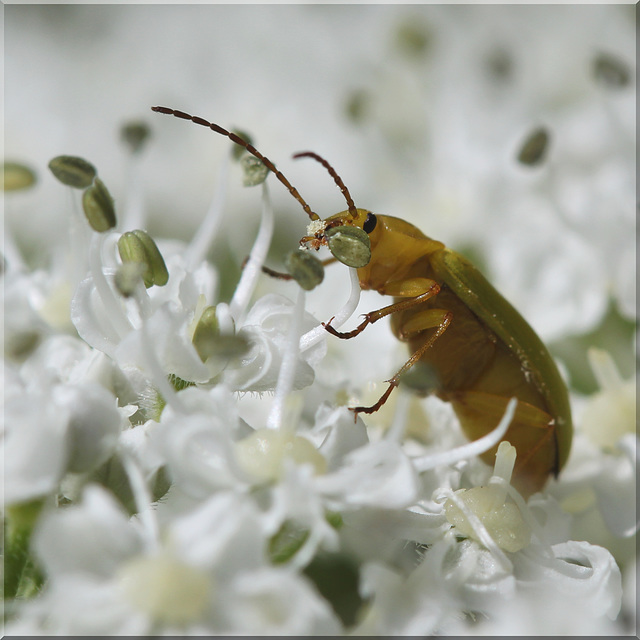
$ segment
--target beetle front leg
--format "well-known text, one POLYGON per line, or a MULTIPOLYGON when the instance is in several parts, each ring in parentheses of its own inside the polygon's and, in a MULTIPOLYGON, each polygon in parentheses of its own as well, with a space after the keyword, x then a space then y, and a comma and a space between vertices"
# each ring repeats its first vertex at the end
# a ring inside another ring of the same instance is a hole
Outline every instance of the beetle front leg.
POLYGON ((436 295, 440 291, 440 287, 436 281, 428 278, 413 278, 401 281, 391 282, 377 289, 379 293, 405 299, 364 315, 364 319, 354 330, 347 332, 340 332, 331 326, 331 321, 322 324, 329 333, 341 339, 349 339, 358 335, 369 325, 393 313, 405 310, 422 303, 436 295))
POLYGON ((436 331, 420 346, 388 382, 389 386, 379 399, 374 405, 367 407, 356 407, 351 409, 355 414, 362 413, 370 414, 379 410, 387 400, 391 393, 399 384, 401 377, 412 367, 418 362, 423 355, 445 331, 449 326, 453 317, 452 312, 442 309, 430 309, 415 317, 420 319, 419 326, 417 322, 409 329, 405 331, 407 335, 435 327, 436 331))
MULTIPOLYGON (((284 272, 279 272, 269 268, 269 267, 263 265, 260 270, 265 274, 275 279, 286 280, 293 280, 293 276, 288 273, 284 272)), ((332 257, 321 261, 322 266, 324 267, 337 262, 336 258, 332 257)), ((247 256, 241 265, 241 269, 244 269, 246 265, 249 260, 249 256, 247 256)))

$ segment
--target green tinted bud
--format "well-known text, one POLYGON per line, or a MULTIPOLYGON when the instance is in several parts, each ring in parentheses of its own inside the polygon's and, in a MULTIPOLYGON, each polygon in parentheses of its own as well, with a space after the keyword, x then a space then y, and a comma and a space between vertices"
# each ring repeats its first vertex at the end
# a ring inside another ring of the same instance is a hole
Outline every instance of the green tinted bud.
POLYGON ((143 230, 136 230, 131 232, 127 232, 122 235, 118 241, 118 250, 123 263, 134 263, 143 266, 142 276, 145 287, 149 288, 153 285, 164 286, 168 280, 168 274, 164 260, 155 243, 151 237, 143 230))
POLYGON ((203 362, 212 356, 223 359, 241 356, 248 351, 249 345, 248 340, 243 336, 228 334, 221 334, 217 318, 215 306, 210 306, 205 308, 197 324, 193 335, 192 342, 198 354, 203 362))
POLYGON ((593 65, 593 72, 597 81, 610 88, 620 88, 629 84, 630 78, 630 71, 627 65, 620 59, 610 54, 605 53, 601 53, 596 56, 593 65))
POLYGON ((370 93, 364 89, 355 89, 348 97, 345 106, 345 110, 348 118, 355 123, 359 124, 365 121, 371 114, 372 100, 370 93))
POLYGON ((256 186, 263 183, 266 180, 269 170, 259 159, 249 154, 245 154, 239 159, 244 172, 243 186, 256 186))
MULTIPOLYGON (((232 148, 232 156, 234 160, 238 161, 247 153, 245 148, 235 143, 232 148)), ((233 133, 246 142, 253 145, 253 140, 251 136, 245 132, 241 130, 233 130, 232 133, 233 133)))
POLYGON ((428 52, 432 42, 432 35, 431 30, 426 24, 414 19, 401 24, 397 29, 396 36, 396 45, 400 53, 409 58, 419 58, 423 56, 428 52))
POLYGON ((325 512, 325 520, 329 523, 331 527, 337 530, 341 529, 344 524, 344 521, 341 514, 338 512, 330 511, 325 512))
POLYGON ((203 363, 215 352, 216 346, 220 333, 219 324, 217 319, 215 306, 210 306, 205 308, 197 324, 194 332, 192 341, 195 348, 203 363))
POLYGON ((153 284, 159 286, 163 286, 167 284, 169 276, 163 257, 154 241, 148 233, 143 230, 134 230, 133 232, 143 244, 147 252, 148 262, 151 268, 153 276, 153 284))
POLYGON ((146 249, 143 243, 134 232, 126 232, 118 240, 118 248, 119 254, 124 264, 134 264, 141 268, 141 274, 146 288, 148 288, 153 285, 153 276, 146 249))
POLYGON ((246 353, 249 349, 249 342, 244 336, 227 334, 221 334, 216 341, 214 355, 222 359, 229 358, 240 357, 246 353))
POLYGON ((304 290, 310 291, 322 282, 324 275, 324 268, 321 261, 308 251, 298 250, 289 252, 285 258, 285 265, 288 272, 304 290))
POLYGON ((541 127, 536 129, 527 137, 520 150, 518 156, 518 161, 522 164, 532 166, 539 164, 543 161, 547 151, 549 143, 549 136, 548 132, 545 128, 541 127))
POLYGON ((76 188, 83 189, 89 187, 92 183, 97 173, 95 168, 92 164, 80 157, 63 155, 56 157, 50 161, 48 165, 50 170, 57 179, 64 184, 76 188))
POLYGON ((510 53, 505 49, 499 47, 490 52, 487 57, 485 62, 487 70, 491 78, 497 81, 504 81, 509 79, 513 71, 513 62, 510 53))
POLYGON ((285 520, 277 533, 273 535, 269 541, 268 548, 269 558, 273 564, 282 564, 291 559, 304 544, 308 538, 310 533, 309 529, 299 524, 292 520, 285 520))
POLYGON ((2 191, 13 191, 25 189, 33 185, 36 181, 36 175, 34 171, 25 165, 13 162, 7 162, 2 165, 2 191))
POLYGON ((358 268, 366 266, 371 259, 370 240, 367 234, 362 228, 346 225, 330 228, 326 233, 327 241, 331 252, 338 260, 349 267, 358 268))
POLYGON ((131 122, 122 126, 121 131, 121 136, 123 140, 128 146, 133 153, 138 153, 143 147, 150 135, 151 131, 149 126, 144 122, 131 122))
POLYGON ((124 262, 117 270, 114 277, 114 283, 118 291, 125 297, 129 297, 133 296, 138 285, 142 278, 146 268, 145 265, 135 262, 124 262))
POLYGON ((85 215, 91 226, 95 231, 103 232, 107 231, 116 226, 116 217, 113 200, 105 185, 100 179, 96 177, 93 184, 83 192, 82 201, 82 205, 85 215))

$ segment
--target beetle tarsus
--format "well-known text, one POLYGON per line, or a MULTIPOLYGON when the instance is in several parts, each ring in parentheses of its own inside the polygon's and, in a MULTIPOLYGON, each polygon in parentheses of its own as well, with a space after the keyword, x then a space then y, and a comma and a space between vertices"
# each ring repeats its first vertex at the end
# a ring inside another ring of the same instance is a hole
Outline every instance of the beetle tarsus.
POLYGON ((349 339, 354 337, 360 334, 371 322, 369 315, 368 313, 365 317, 364 321, 353 330, 348 332, 340 332, 330 325, 334 318, 332 318, 328 323, 322 323, 323 327, 331 334, 341 339, 349 339))
POLYGON ((389 380, 389 386, 387 389, 375 404, 368 407, 361 406, 352 408, 349 409, 353 411, 356 417, 358 413, 362 413, 371 414, 377 412, 385 403, 394 389, 398 386, 398 382, 393 380, 389 380))

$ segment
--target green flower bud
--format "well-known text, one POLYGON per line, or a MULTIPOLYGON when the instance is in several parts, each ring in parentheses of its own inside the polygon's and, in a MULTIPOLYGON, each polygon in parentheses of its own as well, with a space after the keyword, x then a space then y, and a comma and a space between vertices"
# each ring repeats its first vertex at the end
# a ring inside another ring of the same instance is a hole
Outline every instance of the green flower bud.
POLYGON ((270 560, 274 564, 282 564, 288 562, 298 551, 304 544, 308 538, 310 533, 309 529, 299 524, 295 521, 290 519, 284 521, 278 532, 271 537, 268 546, 268 552, 270 560))
POLYGON ((304 290, 308 291, 313 289, 323 281, 324 275, 324 268, 321 261, 308 251, 298 250, 289 252, 285 258, 285 265, 288 272, 304 290))
POLYGON ((118 250, 123 263, 136 263, 142 265, 144 268, 142 275, 145 287, 149 288, 153 285, 164 286, 168 281, 168 272, 164 260, 153 239, 144 230, 135 230, 123 234, 118 241, 118 250))
POLYGON ((366 266, 369 262, 371 258, 370 240, 367 234, 362 228, 346 225, 342 226, 333 227, 327 230, 326 235, 330 251, 338 260, 349 267, 358 268, 366 266))
POLYGON ((355 89, 348 97, 345 104, 345 109, 347 117, 353 122, 357 124, 360 124, 364 122, 371 116, 372 106, 372 98, 369 92, 364 89, 355 89))
POLYGON ((13 191, 25 189, 31 187, 36 181, 36 175, 34 171, 25 165, 13 162, 7 162, 2 165, 2 191, 13 191))
POLYGON ((148 263, 151 267, 153 274, 153 284, 159 286, 163 286, 167 284, 169 276, 163 257, 154 241, 148 233, 143 230, 134 230, 133 232, 143 244, 147 252, 148 259, 148 263))
POLYGON ((620 59, 608 53, 601 53, 596 56, 593 65, 593 73, 596 80, 606 87, 617 89, 628 85, 630 81, 630 71, 627 65, 620 59))
POLYGON ((215 306, 210 306, 205 308, 197 324, 193 335, 192 342, 198 354, 204 363, 211 355, 221 359, 226 359, 241 356, 248 351, 249 344, 246 338, 240 335, 226 334, 221 334, 217 317, 215 306))
POLYGON ((91 226, 95 231, 104 232, 116 226, 116 217, 113 200, 105 185, 100 179, 96 177, 93 184, 83 192, 82 201, 82 205, 85 215, 91 226))
POLYGON ((395 45, 400 53, 410 59, 420 59, 428 53, 433 42, 433 34, 431 28, 427 24, 417 20, 415 18, 398 25, 395 37, 395 45))
POLYGON ((249 342, 244 336, 235 334, 221 334, 216 341, 215 346, 214 355, 222 359, 228 359, 243 356, 249 349, 249 342))
POLYGON ((123 125, 120 132, 122 140, 126 143, 132 153, 137 153, 141 151, 149 137, 151 132, 150 127, 145 122, 139 121, 141 122, 130 122, 123 125))
POLYGON ((217 319, 215 306, 210 306, 205 308, 196 326, 192 340, 193 345, 201 359, 204 362, 215 352, 216 346, 220 333, 219 324, 217 319))
POLYGON ((545 128, 539 127, 529 134, 519 151, 517 160, 522 164, 532 166, 539 164, 543 161, 547 151, 549 143, 549 133, 545 128))
POLYGON ((49 168, 53 174, 59 181, 68 186, 81 189, 89 187, 92 183, 97 174, 95 167, 90 163, 82 158, 74 156, 68 156, 62 155, 54 158, 48 164, 49 168))
POLYGON ((256 186, 263 183, 266 180, 269 170, 259 159, 249 154, 245 154, 239 159, 244 172, 243 186, 256 186))

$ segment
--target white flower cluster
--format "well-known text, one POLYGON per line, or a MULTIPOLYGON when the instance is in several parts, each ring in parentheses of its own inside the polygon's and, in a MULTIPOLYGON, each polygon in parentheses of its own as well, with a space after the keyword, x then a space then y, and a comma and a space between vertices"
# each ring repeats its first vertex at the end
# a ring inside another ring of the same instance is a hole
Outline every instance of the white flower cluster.
MULTIPOLYGON (((71 238, 73 269, 32 272, 9 260, 5 274, 5 399, 3 449, 7 535, 8 633, 33 635, 244 634, 248 635, 510 633, 525 623, 540 633, 540 610, 548 632, 620 633, 624 627, 614 622, 623 605, 620 569, 607 548, 571 538, 576 513, 598 512, 615 536, 632 536, 637 526, 627 518, 632 511, 635 450, 626 412, 620 416, 615 438, 606 444, 577 437, 581 461, 568 467, 567 478, 526 502, 509 484, 516 451, 506 442, 500 446, 493 475, 475 456, 495 445, 504 434, 515 409, 513 401, 495 430, 474 444, 456 441, 446 450, 402 437, 410 429, 410 407, 420 401, 399 392, 393 427, 382 434, 334 402, 340 382, 313 382, 325 352, 324 331, 306 309, 302 290, 295 303, 278 294, 266 294, 249 305, 271 237, 270 199, 265 185, 262 227, 234 296, 228 304, 218 301, 216 270, 200 257, 225 202, 220 195, 191 246, 162 245, 169 277, 167 286, 144 288, 141 282, 124 296, 118 284, 117 232, 94 232, 90 243, 71 238), (213 347, 199 352, 198 332, 210 308, 216 309, 213 347), (261 409, 241 417, 243 392, 274 392, 258 402, 261 409)), ((625 383, 610 373, 602 385, 611 406, 630 394, 625 383)), ((451 414, 429 401, 434 433, 451 428, 451 414)), ((356 306, 356 288, 334 323, 343 323, 356 306)), ((607 398, 597 397, 592 415, 605 416, 607 398)), ((589 433, 601 434, 598 424, 588 427, 589 433)))

